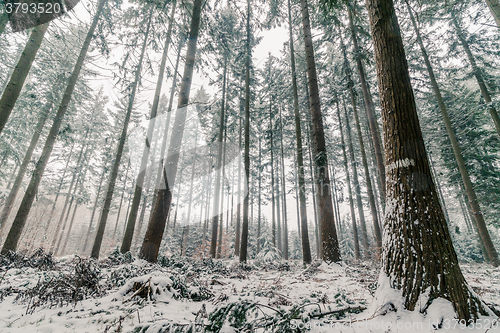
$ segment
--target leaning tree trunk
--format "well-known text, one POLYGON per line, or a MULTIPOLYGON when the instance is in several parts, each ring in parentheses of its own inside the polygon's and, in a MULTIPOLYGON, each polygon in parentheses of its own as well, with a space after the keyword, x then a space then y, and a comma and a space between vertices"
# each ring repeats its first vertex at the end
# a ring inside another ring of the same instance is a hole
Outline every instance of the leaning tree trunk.
POLYGON ((0 99, 0 133, 2 132, 14 107, 31 67, 48 27, 49 23, 45 23, 33 29, 23 52, 0 99))
POLYGON ((153 102, 150 113, 149 124, 147 131, 144 149, 143 151, 139 173, 136 180, 134 194, 126 226, 126 229, 120 250, 121 253, 125 253, 129 251, 132 243, 138 211, 141 199, 144 182, 150 150, 151 138, 152 138, 155 125, 161 90, 163 81, 171 35, 177 0, 174 0, 172 4, 171 13, 169 20, 169 24, 161 61, 153 102))
POLYGON ((100 0, 97 10, 75 65, 75 67, 70 77, 60 105, 51 128, 40 158, 37 163, 32 177, 11 228, 2 249, 1 253, 6 254, 10 250, 15 251, 30 210, 38 189, 38 187, 48 162, 57 137, 62 120, 68 108, 72 95, 74 89, 93 36, 94 32, 103 9, 104 5, 107 0, 100 0))
POLYGON ((347 56, 347 52, 345 47, 340 29, 339 28, 339 33, 342 51, 344 59, 344 67, 346 73, 347 83, 351 98, 351 103, 353 110, 355 121, 356 130, 358 135, 359 146, 361 154, 368 196, 372 219, 374 228, 377 247, 377 253, 379 253, 382 246, 382 239, 374 195, 373 192, 373 188, 369 171, 362 131, 361 130, 360 122, 357 109, 357 104, 356 95, 354 91, 354 83, 352 79, 350 65, 347 56))
POLYGON ((0 219, 0 229, 3 229, 3 227, 6 223, 10 213, 13 207, 16 196, 21 186, 24 176, 26 172, 33 153, 37 143, 39 139, 43 128, 53 106, 53 100, 49 95, 49 100, 42 109, 41 113, 36 126, 32 137, 29 145, 15 179, 11 190, 4 203, 4 205, 0 219))
POLYGON ((338 241, 336 232, 331 194, 328 187, 330 183, 328 168, 328 160, 326 152, 326 148, 319 94, 312 38, 309 15, 307 0, 300 0, 301 7, 303 28, 307 68, 311 116, 312 120, 314 144, 314 159, 316 171, 317 197, 319 205, 319 216, 321 232, 322 254, 322 259, 327 262, 336 262, 340 261, 340 254, 338 241))
POLYGON ((91 253, 92 258, 98 259, 101 247, 107 220, 109 213, 115 185, 126 139, 128 127, 133 107, 137 89, 141 76, 142 64, 146 49, 152 18, 153 10, 151 6, 146 30, 142 47, 135 73, 135 77, 130 90, 129 100, 121 134, 119 140, 115 159, 110 176, 103 206, 96 235, 91 253))
POLYGON ((366 0, 374 46, 384 131, 387 189, 386 213, 384 225, 383 263, 379 283, 380 293, 376 296, 382 303, 389 287, 401 293, 404 310, 413 311, 417 308, 424 313, 436 298, 442 298, 451 302, 458 318, 466 320, 477 319, 479 314, 487 314, 485 305, 471 290, 463 277, 441 207, 431 173, 419 122, 400 30, 392 0, 366 0))
MULTIPOLYGON (((361 54, 358 43, 356 26, 353 21, 353 12, 350 5, 347 5, 348 11, 349 26, 353 43, 356 64, 360 80, 363 96, 366 111, 370 130, 373 142, 373 146, 375 153, 377 169, 378 169, 378 176, 380 192, 380 196, 382 200, 382 206, 385 206, 385 188, 386 184, 385 177, 385 168, 383 159, 382 146, 380 138, 379 128, 377 123, 373 106, 372 96, 366 78, 364 67, 361 60, 361 54)), ((356 6, 356 0, 354 0, 352 7, 356 6)))
POLYGON ((346 185, 348 189, 349 204, 350 208, 352 225, 353 233, 353 237, 355 253, 355 258, 356 260, 360 259, 360 254, 358 233, 357 229, 355 212, 351 187, 350 176, 348 166, 346 149, 342 123, 340 114, 340 110, 337 96, 335 96, 338 120, 339 124, 339 128, 341 135, 341 143, 344 161, 344 167, 346 175, 346 185))
POLYGON ((412 24, 415 30, 417 38, 429 76, 434 94, 435 94, 446 128, 447 133, 450 140, 465 189, 473 214, 475 222, 477 226, 478 232, 486 251, 491 264, 495 267, 499 265, 498 255, 493 244, 489 233, 472 183, 454 130, 445 104, 439 87, 428 55, 423 42, 409 3, 406 1, 407 6, 412 24))
POLYGON ((167 159, 162 173, 165 187, 159 190, 157 195, 157 199, 140 251, 140 257, 150 262, 156 262, 163 234, 167 216, 171 207, 172 194, 170 188, 175 182, 182 140, 187 113, 188 104, 196 52, 196 45, 199 31, 202 6, 203 0, 195 0, 193 6, 191 23, 184 72, 179 97, 178 107, 173 127, 172 138, 169 146, 167 159), (165 169, 168 169, 169 176, 168 178, 165 169))
POLYGON ((495 107, 493 105, 490 93, 485 83, 481 70, 478 66, 476 62, 475 58, 470 49, 469 44, 463 31, 460 26, 455 14, 452 11, 452 22, 455 28, 457 35, 462 46, 463 47, 473 71, 473 73, 478 83, 483 99, 486 104, 492 118, 498 135, 500 135, 500 118, 495 107))
POLYGON ((493 16, 498 27, 500 28, 500 4, 499 0, 485 0, 485 1, 489 8, 493 16))
MULTIPOLYGON (((228 62, 227 55, 224 55, 224 68, 223 75, 222 96, 220 114, 220 123, 218 136, 217 140, 218 146, 215 181, 213 205, 212 218, 212 234, 210 250, 210 254, 214 259, 216 256, 217 236, 219 221, 219 215, 223 213, 219 211, 219 204, 221 189, 220 183, 221 181, 221 175, 223 147, 224 131, 226 122, 225 119, 226 79, 228 62)), ((218 242, 222 242, 220 238, 218 242)))
POLYGON ((246 188, 245 195, 243 201, 243 220, 241 238, 240 262, 246 262, 247 258, 248 237, 249 201, 249 191, 248 187, 250 186, 249 178, 250 174, 250 158, 249 154, 250 148, 250 74, 251 57, 250 22, 250 17, 251 13, 250 8, 250 0, 247 0, 246 43, 245 88, 245 114, 244 153, 245 184, 246 188))

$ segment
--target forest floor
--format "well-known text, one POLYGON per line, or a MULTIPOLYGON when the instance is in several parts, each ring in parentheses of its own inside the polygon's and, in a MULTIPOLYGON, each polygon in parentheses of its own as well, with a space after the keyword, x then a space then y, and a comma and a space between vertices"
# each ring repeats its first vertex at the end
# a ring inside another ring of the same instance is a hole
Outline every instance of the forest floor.
MULTIPOLYGON (((162 258, 154 265, 127 255, 114 254, 104 260, 92 261, 74 256, 56 259, 40 250, 29 258, 16 253, 0 257, 0 332, 193 332, 213 331, 218 332, 300 332, 310 330, 316 332, 500 332, 500 324, 492 317, 484 317, 466 328, 464 324, 453 320, 453 311, 445 300, 436 300, 436 306, 429 310, 427 315, 403 310, 392 311, 388 307, 375 309, 373 303, 380 268, 373 262, 363 262, 338 265, 316 262, 306 268, 299 261, 253 261, 243 266, 231 260, 190 260, 178 257, 162 258)), ((462 269, 470 285, 486 303, 500 310, 500 269, 480 264, 463 264, 462 269)))

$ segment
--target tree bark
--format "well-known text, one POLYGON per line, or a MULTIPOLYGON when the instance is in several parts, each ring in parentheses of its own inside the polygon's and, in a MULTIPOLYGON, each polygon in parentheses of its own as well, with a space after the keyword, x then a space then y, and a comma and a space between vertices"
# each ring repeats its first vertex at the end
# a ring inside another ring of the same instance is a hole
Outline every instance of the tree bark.
POLYGON ((48 28, 49 23, 45 23, 33 29, 23 52, 0 99, 0 133, 1 133, 6 124, 24 84, 26 78, 30 70, 38 50, 43 40, 45 34, 48 28))
POLYGON ((163 180, 166 187, 158 190, 157 201, 140 250, 140 257, 150 262, 156 262, 160 245, 165 227, 166 220, 171 206, 172 194, 168 183, 168 179, 172 180, 172 186, 175 181, 179 159, 179 154, 181 147, 185 121, 186 121, 187 111, 196 51, 196 45, 199 31, 202 6, 202 0, 195 0, 193 6, 192 15, 186 60, 182 82, 179 97, 178 107, 173 127, 172 137, 169 145, 168 156, 163 171, 163 180), (168 178, 165 169, 168 169, 169 174, 168 178))
POLYGON ((319 217, 321 232, 322 254, 322 259, 327 262, 339 262, 341 258, 334 220, 334 217, 331 193, 328 188, 330 181, 328 171, 328 158, 327 158, 322 116, 320 106, 319 90, 318 86, 315 61, 307 0, 300 0, 301 7, 306 57, 311 116, 312 120, 315 154, 314 159, 317 177, 316 182, 318 187, 317 196, 319 207, 319 217))
POLYGON ((213 208, 212 215, 212 234, 210 250, 210 254, 214 259, 216 256, 217 239, 217 235, 219 220, 219 215, 223 213, 219 211, 219 204, 221 188, 220 184, 221 180, 222 157, 223 151, 223 143, 225 126, 226 122, 225 117, 225 109, 227 69, 228 63, 227 55, 224 55, 225 59, 224 60, 223 83, 222 88, 222 96, 220 114, 220 123, 218 136, 217 140, 218 146, 216 170, 215 180, 213 208))
POLYGON ((153 102, 150 113, 149 121, 139 173, 136 180, 134 194, 125 232, 120 250, 121 253, 125 253, 129 251, 132 243, 138 211, 142 195, 142 189, 147 168, 147 164, 150 153, 151 138, 152 138, 155 125, 161 90, 163 82, 166 63, 171 36, 172 29, 175 12, 177 1, 173 0, 168 28, 160 66, 158 76, 153 102))
POLYGON ((346 184, 348 191, 349 202, 351 217, 352 224, 353 236, 355 255, 355 259, 358 260, 360 259, 360 253, 358 233, 356 222, 356 218, 355 213, 352 192, 351 187, 350 176, 348 166, 348 162, 345 144, 345 142, 342 123, 340 113, 340 109, 338 99, 335 95, 335 99, 337 111, 337 116, 339 124, 339 128, 341 135, 341 143, 344 160, 344 167, 346 175, 346 184))
POLYGON ((287 215, 286 196, 287 193, 286 188, 286 183, 284 159, 283 136, 283 122, 281 108, 279 109, 280 115, 280 131, 281 153, 281 170, 283 189, 283 200, 282 198, 283 206, 283 242, 282 246, 283 250, 283 256, 285 260, 289 260, 289 252, 288 245, 289 247, 288 236, 288 222, 287 224, 288 219, 287 215))
POLYGON ((486 251, 491 264, 496 267, 500 264, 497 252, 493 244, 489 233, 471 180, 454 130, 436 78, 419 30, 414 17, 409 3, 405 0, 411 21, 417 37, 417 41, 420 47, 422 54, 429 76, 434 94, 435 94, 441 114, 443 118, 448 136, 450 140, 457 163, 474 218, 478 232, 486 251))
POLYGON ((36 166, 22 202, 2 249, 1 253, 5 255, 9 251, 15 251, 22 231, 24 227, 38 188, 40 182, 44 172, 57 137, 62 120, 68 108, 72 95, 74 89, 89 47, 93 34, 98 22, 101 13, 106 0, 100 0, 93 20, 75 65, 75 67, 70 77, 60 105, 51 128, 40 158, 36 166))
MULTIPOLYGON (((362 89, 364 102, 372 138, 374 151, 375 151, 376 163, 378 171, 378 176, 380 192, 380 197, 382 200, 382 206, 385 207, 385 188, 386 184, 385 175, 385 169, 382 149, 383 149, 380 138, 379 128, 376 120, 371 92, 367 82, 364 67, 361 58, 361 54, 358 43, 357 34, 357 30, 353 20, 353 13, 351 5, 347 5, 348 11, 349 26, 355 54, 355 59, 362 89)), ((353 7, 356 6, 356 0, 353 0, 353 7)))
POLYGON ((484 303, 470 290, 461 272, 432 177, 420 127, 400 30, 392 0, 366 0, 374 46, 384 131, 387 190, 387 204, 384 226, 384 239, 383 262, 379 288, 386 294, 385 288, 400 290, 405 310, 414 311, 418 305, 421 312, 425 312, 435 298, 443 298, 451 302, 458 318, 466 320, 477 319, 479 314, 487 314, 484 303), (423 302, 420 296, 426 294, 423 302))
POLYGON ((97 259, 99 258, 100 250, 109 213, 115 185, 126 139, 129 122, 130 120, 138 85, 141 77, 142 64, 146 49, 152 19, 153 9, 151 6, 147 23, 146 31, 144 35, 144 39, 135 73, 135 77, 130 91, 128 104, 122 130, 118 144, 115 160, 112 168, 100 219, 93 247, 91 253, 91 257, 97 259))
POLYGON ((499 0, 485 0, 485 1, 489 8, 493 16, 498 27, 500 28, 500 5, 499 0))
POLYGON ((251 1, 247 0, 246 39, 246 45, 245 88, 245 136, 244 140, 245 148, 244 157, 245 185, 246 189, 243 201, 243 221, 241 239, 240 262, 246 262, 247 257, 249 218, 249 191, 250 183, 249 179, 250 175, 250 103, 251 94, 250 96, 250 76, 251 54, 251 33, 250 29, 251 1))

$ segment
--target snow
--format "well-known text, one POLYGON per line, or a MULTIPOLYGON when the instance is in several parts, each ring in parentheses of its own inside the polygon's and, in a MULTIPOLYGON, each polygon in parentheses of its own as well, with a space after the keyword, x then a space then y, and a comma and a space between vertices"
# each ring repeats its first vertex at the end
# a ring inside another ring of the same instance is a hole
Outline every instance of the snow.
MULTIPOLYGON (((8 292, 8 288, 27 291, 36 286, 40 281, 47 281, 73 273, 78 257, 68 257, 56 262, 56 270, 40 270, 36 268, 2 266, 0 273, 0 295, 4 296, 0 303, 0 332, 162 332, 173 327, 187 330, 191 327, 201 331, 203 326, 209 324, 209 315, 231 304, 236 304, 232 311, 249 308, 245 315, 248 321, 261 318, 279 318, 278 313, 291 313, 294 306, 302 312, 289 322, 289 331, 300 329, 316 332, 432 332, 436 331, 453 332, 500 332, 500 326, 498 322, 489 329, 495 317, 483 317, 471 328, 456 320, 452 305, 445 299, 435 299, 425 314, 403 310, 401 293, 391 288, 388 279, 383 273, 377 274, 380 269, 375 262, 330 264, 315 262, 306 268, 300 261, 277 262, 274 269, 271 265, 257 266, 253 261, 241 267, 236 260, 194 261, 181 258, 170 258, 164 266, 150 264, 141 260, 119 263, 107 261, 91 262, 100 274, 99 284, 106 293, 95 297, 91 296, 75 303, 59 305, 47 303, 36 307, 32 313, 27 312, 29 302, 16 299, 18 292, 8 292), (319 317, 320 313, 350 309, 351 308, 367 308, 363 311, 344 311, 344 314, 319 317), (140 286, 152 289, 147 299, 135 294, 140 286)), ((500 269, 482 264, 462 264, 463 272, 472 289, 487 303, 500 308, 500 269)), ((227 319, 222 326, 220 332, 236 332, 227 319)), ((251 331, 263 332, 262 328, 251 331)))

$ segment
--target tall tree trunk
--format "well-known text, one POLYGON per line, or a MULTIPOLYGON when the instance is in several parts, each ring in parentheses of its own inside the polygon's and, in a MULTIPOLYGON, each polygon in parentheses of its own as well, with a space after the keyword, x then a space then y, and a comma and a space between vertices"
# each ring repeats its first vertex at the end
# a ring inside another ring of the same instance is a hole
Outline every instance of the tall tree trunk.
POLYGON ((361 155, 364 172, 371 214, 374 228, 377 247, 377 252, 378 254, 382 246, 382 238, 378 220, 376 205, 373 193, 373 187, 371 181, 363 137, 360 124, 359 116, 358 116, 356 95, 354 89, 354 83, 352 79, 350 65, 347 56, 347 52, 345 47, 340 29, 339 30, 339 34, 341 43, 341 47, 344 59, 344 67, 346 73, 347 83, 351 98, 351 102, 353 110, 361 155))
POLYGON ((356 200, 360 222, 362 241, 366 258, 370 257, 369 252, 369 245, 364 213, 361 197, 360 185, 358 180, 357 165, 354 154, 354 149, 352 141, 351 129, 345 101, 343 101, 344 112, 346 121, 347 142, 349 147, 349 151, 351 164, 351 167, 353 171, 353 184, 356 197, 356 200))
POLYGON ((401 294, 405 309, 413 312, 418 305, 421 311, 426 311, 435 298, 443 298, 451 302, 458 318, 466 320, 477 319, 479 314, 487 314, 484 303, 469 288, 461 272, 451 239, 432 178, 420 126, 399 26, 392 0, 366 0, 374 46, 384 131, 387 190, 387 206, 384 224, 384 239, 383 262, 379 288, 386 296, 387 288, 397 289, 401 294), (425 303, 420 302, 425 291, 425 303))
MULTIPOLYGON (((188 207, 188 211, 186 220, 186 224, 183 231, 183 242, 184 244, 182 248, 183 252, 181 255, 185 257, 188 241, 189 229, 191 220, 192 202, 193 187, 195 175, 197 155, 197 146, 195 145, 193 153, 191 175, 189 191, 188 207)), ((194 141, 196 145, 198 137, 198 127, 196 127, 196 132, 194 141)))
POLYGON ((244 195, 243 204, 243 221, 241 239, 240 262, 246 262, 247 258, 249 213, 249 192, 250 183, 249 179, 250 175, 250 111, 250 76, 251 54, 251 33, 250 29, 251 1, 247 0, 246 40, 246 45, 245 92, 245 147, 244 158, 245 184, 246 190, 244 195))
POLYGON ((261 227, 261 173, 262 169, 261 164, 262 161, 261 156, 261 137, 259 134, 259 154, 258 175, 258 217, 257 234, 256 241, 257 239, 257 244, 256 253, 258 254, 260 251, 260 247, 261 227))
MULTIPOLYGON (((417 38, 431 82, 432 88, 437 100, 440 111, 443 118, 448 136, 449 137, 465 189, 473 214, 479 235, 481 239, 491 263, 495 267, 499 265, 498 255, 493 244, 489 233, 472 183, 454 130, 445 104, 439 87, 429 58, 409 3, 405 0, 411 21, 416 33, 417 38)), ((468 44, 464 44, 464 48, 469 49, 465 47, 468 44)), ((478 69, 473 65, 475 71, 478 69)), ((473 57, 469 59, 473 62, 473 57)), ((466 53, 470 54, 470 50, 466 53)))
MULTIPOLYGON (((238 174, 237 187, 238 197, 236 209, 236 222, 235 233, 234 252, 235 256, 239 257, 240 253, 241 227, 241 152, 238 156, 238 174)), ((239 125, 239 153, 242 149, 242 115, 241 98, 240 100, 240 104, 239 125)))
POLYGON ((13 207, 16 196, 21 186, 23 178, 26 172, 34 150, 42 132, 43 128, 53 106, 53 100, 49 95, 49 100, 43 107, 28 148, 26 152, 16 177, 14 181, 13 186, 11 190, 4 203, 4 205, 0 219, 0 229, 4 229, 3 228, 7 221, 10 213, 13 207))
POLYGON ((316 244, 316 248, 317 258, 321 257, 320 237, 318 227, 318 218, 316 196, 316 185, 314 181, 315 179, 314 170, 314 166, 312 158, 312 155, 314 143, 312 139, 312 126, 309 121, 307 126, 305 128, 307 133, 307 137, 309 140, 309 146, 308 153, 309 163, 310 169, 309 167, 310 174, 312 195, 313 207, 314 223, 316 244))
MULTIPOLYGON (((271 97, 269 109, 269 118, 270 124, 269 131, 270 149, 271 177, 270 175, 271 181, 271 185, 270 192, 271 190, 272 216, 272 242, 274 246, 277 246, 276 228, 275 203, 275 197, 274 174, 274 166, 273 139, 272 106, 272 97, 271 97)), ((271 89, 271 83, 269 83, 269 89, 271 89)))
MULTIPOLYGON (((142 64, 146 49, 152 19, 153 7, 150 7, 150 11, 148 19, 142 47, 135 73, 135 77, 130 90, 129 99, 126 113, 120 138, 118 144, 115 160, 112 168, 104 202, 98 227, 91 254, 92 258, 98 259, 106 225, 109 213, 115 185, 126 139, 129 122, 130 120, 138 85, 141 77, 142 64)), ((138 171, 142 174, 142 169, 138 171)))
POLYGON ((322 116, 320 106, 319 90, 318 86, 311 30, 307 0, 300 0, 301 8, 307 68, 311 117, 312 121, 315 153, 314 159, 317 177, 316 182, 318 187, 317 196, 319 207, 319 216, 321 232, 322 259, 327 262, 336 262, 340 261, 340 254, 338 241, 335 227, 331 193, 328 189, 330 183, 328 171, 328 158, 327 158, 322 116))
POLYGON ((217 235, 219 220, 219 215, 223 213, 219 211, 219 204, 221 188, 220 184, 221 180, 223 145, 224 133, 226 121, 225 118, 225 108, 227 71, 228 63, 227 55, 224 55, 224 68, 223 75, 222 96, 220 113, 219 122, 220 120, 219 131, 217 141, 218 145, 216 171, 215 179, 214 196, 212 215, 212 234, 210 250, 210 255, 214 258, 216 257, 217 235))
POLYGON ((352 224, 353 236, 355 255, 355 259, 358 260, 360 259, 360 253, 358 233, 356 222, 356 218, 355 213, 352 192, 351 187, 350 176, 348 166, 348 162, 345 144, 345 142, 339 104, 337 96, 335 96, 335 99, 337 111, 337 116, 339 124, 339 128, 341 135, 341 143, 344 161, 344 167, 346 175, 346 184, 348 191, 349 202, 351 217, 352 224))
POLYGON ((0 133, 2 132, 14 107, 31 67, 48 27, 49 23, 45 23, 34 28, 32 31, 27 43, 4 91, 0 100, 0 133))
POLYGON ((128 174, 131 166, 131 161, 130 158, 126 169, 124 180, 122 192, 118 209, 117 214, 115 225, 113 232, 112 239, 115 239, 116 233, 118 227, 121 210, 123 202, 123 201, 127 187, 128 174))
POLYGON ((97 10, 81 50, 74 69, 70 77, 60 105, 51 128, 40 158, 36 166, 22 202, 2 249, 1 253, 5 255, 9 251, 15 251, 17 247, 18 241, 25 224, 39 185, 49 159, 65 113, 68 108, 79 74, 86 56, 87 52, 101 13, 106 0, 100 0, 98 5, 97 10))
POLYGON ((385 169, 383 157, 382 146, 380 138, 379 128, 376 120, 371 92, 367 82, 364 67, 361 58, 361 52, 359 48, 357 34, 357 30, 353 20, 353 7, 355 8, 357 0, 353 0, 352 5, 347 5, 348 11, 349 26, 353 43, 356 64, 360 80, 366 112, 368 120, 375 153, 377 169, 378 169, 380 196, 382 200, 382 206, 385 206, 385 189, 386 185, 385 176, 385 169))
POLYGON ((493 16, 498 27, 500 28, 500 4, 499 0, 485 0, 485 1, 489 8, 493 16))
POLYGON ((198 36, 202 6, 202 0, 195 0, 193 6, 192 15, 186 60, 182 82, 179 97, 178 107, 173 127, 172 138, 170 142, 167 159, 163 171, 163 179, 165 187, 159 190, 157 196, 157 201, 140 250, 140 257, 150 262, 156 262, 159 249, 165 227, 166 219, 170 209, 172 196, 170 188, 174 184, 179 160, 179 156, 187 113, 187 108, 188 104, 196 51, 196 45, 198 36), (165 171, 168 167, 169 177, 165 171), (168 184, 170 180, 172 184, 168 184))
MULTIPOLYGON (((216 257, 219 259, 221 258, 222 248, 223 244, 222 240, 223 218, 224 214, 223 205, 223 201, 225 181, 226 177, 225 178, 226 155, 227 133, 227 117, 225 117, 224 122, 224 144, 223 149, 222 170, 222 181, 220 191, 221 194, 220 199, 220 218, 218 234, 218 244, 216 257)), ((228 229, 227 220, 226 222, 226 232, 228 229)))
POLYGON ((168 28, 160 66, 158 76, 153 103, 151 108, 148 127, 139 172, 135 184, 134 194, 125 232, 120 250, 121 254, 130 251, 139 207, 141 199, 142 189, 147 168, 147 163, 149 158, 151 141, 150 141, 153 136, 160 96, 165 70, 173 23, 177 1, 173 0, 168 28))
POLYGON ((280 131, 281 153, 281 170, 282 174, 283 194, 283 246, 282 244, 283 250, 283 256, 285 260, 289 260, 288 237, 287 211, 286 200, 286 187, 285 170, 284 159, 283 136, 283 123, 281 111, 281 107, 279 110, 280 114, 280 131))
POLYGON ((495 107, 493 105, 490 93, 485 83, 481 70, 478 66, 476 62, 475 58, 470 49, 469 44, 456 16, 452 9, 451 16, 452 14, 452 22, 460 42, 466 54, 470 64, 472 68, 473 73, 477 81, 483 98, 489 111, 492 118, 498 135, 500 135, 500 118, 495 107))

